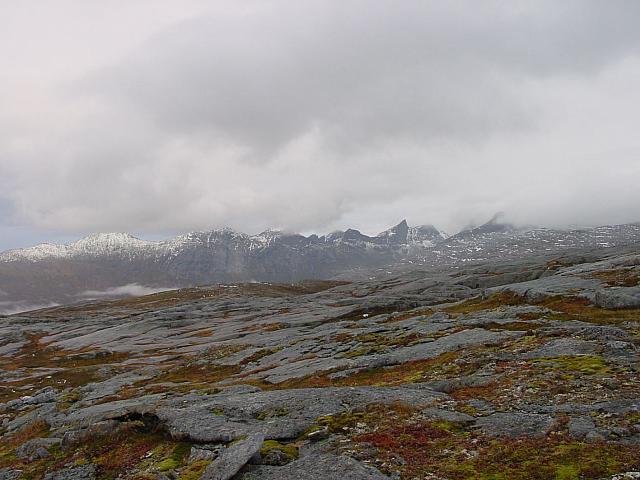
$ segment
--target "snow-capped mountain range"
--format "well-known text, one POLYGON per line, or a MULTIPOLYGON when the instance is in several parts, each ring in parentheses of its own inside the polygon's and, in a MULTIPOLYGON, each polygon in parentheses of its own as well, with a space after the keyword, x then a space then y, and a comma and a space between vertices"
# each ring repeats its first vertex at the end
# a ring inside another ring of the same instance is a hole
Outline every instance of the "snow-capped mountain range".
POLYGON ((231 245, 236 249, 243 249, 249 251, 257 251, 278 243, 288 244, 294 243, 300 246, 342 244, 376 247, 411 245, 430 247, 444 240, 447 236, 430 225, 411 227, 403 220, 400 224, 373 237, 365 235, 356 230, 339 231, 323 236, 312 235, 308 237, 296 234, 290 234, 277 230, 268 230, 256 235, 249 235, 226 228, 203 232, 193 232, 164 241, 145 241, 126 233, 101 233, 93 234, 67 245, 41 244, 31 247, 11 250, 0 253, 0 262, 28 261, 33 262, 51 259, 73 258, 87 256, 100 256, 121 255, 132 257, 141 255, 150 256, 178 255, 187 249, 199 247, 212 248, 223 245, 231 245))
POLYGON ((239 233, 227 228, 203 232, 193 232, 165 241, 145 241, 124 233, 94 234, 67 245, 44 244, 0 253, 0 313, 24 309, 30 306, 75 302, 103 292, 126 293, 130 285, 151 289, 246 281, 290 282, 308 279, 348 278, 358 272, 419 265, 478 261, 491 257, 506 258, 538 252, 549 252, 576 247, 603 247, 625 245, 640 242, 640 224, 632 224, 584 229, 558 230, 539 228, 518 228, 494 219, 481 226, 464 230, 450 237, 431 225, 409 226, 405 221, 375 236, 368 236, 352 228, 322 236, 314 235, 306 236, 270 230, 254 235, 239 233))

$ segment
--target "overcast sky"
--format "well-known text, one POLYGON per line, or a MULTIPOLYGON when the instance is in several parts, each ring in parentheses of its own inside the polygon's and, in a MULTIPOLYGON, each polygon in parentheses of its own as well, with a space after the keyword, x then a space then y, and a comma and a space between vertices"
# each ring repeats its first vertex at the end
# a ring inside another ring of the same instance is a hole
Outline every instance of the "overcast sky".
POLYGON ((47 241, 68 241, 94 231, 129 231, 151 239, 186 231, 228 226, 253 234, 269 227, 305 232, 326 232, 351 226, 372 234, 406 218, 410 224, 432 223, 450 232, 502 210, 513 222, 555 226, 618 223, 640 221, 640 2, 635 0, 466 1, 384 0, 298 1, 24 0, 0 2, 0 250, 47 241))

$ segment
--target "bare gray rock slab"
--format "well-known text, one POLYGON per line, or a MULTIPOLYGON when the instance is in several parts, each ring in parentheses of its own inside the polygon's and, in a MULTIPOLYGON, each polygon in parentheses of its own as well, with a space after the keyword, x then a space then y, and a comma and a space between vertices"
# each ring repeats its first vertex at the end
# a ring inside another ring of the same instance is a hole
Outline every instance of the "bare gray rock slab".
POLYGON ((528 413, 508 412, 501 412, 483 417, 477 418, 476 424, 485 434, 498 437, 518 437, 522 436, 533 437, 542 437, 547 433, 553 424, 554 420, 552 416, 548 415, 528 413))
POLYGON ((602 289, 595 292, 594 298, 594 303, 601 308, 612 309, 637 308, 640 307, 640 287, 619 287, 615 288, 602 289))
POLYGON ((261 435, 249 435, 246 439, 239 441, 222 451, 216 460, 209 464, 200 478, 200 480, 228 480, 234 476, 251 458, 258 454, 265 438, 261 435))
POLYGON ((597 342, 571 338, 561 338, 559 339, 554 339, 535 349, 523 355, 523 358, 531 359, 549 357, 567 356, 591 354, 598 352, 599 348, 597 342))
POLYGON ((198 442, 228 442, 246 435, 259 434, 268 439, 280 439, 295 438, 314 423, 318 417, 340 413, 348 410, 362 408, 371 403, 390 403, 398 401, 417 406, 426 406, 437 400, 449 398, 446 394, 436 392, 424 385, 417 384, 397 387, 342 387, 295 389, 241 394, 219 395, 189 399, 185 405, 184 400, 174 399, 172 404, 160 407, 155 412, 173 437, 187 439, 198 442))
POLYGON ((329 454, 309 455, 298 460, 281 467, 275 467, 261 466, 253 468, 249 471, 240 475, 239 480, 301 480, 305 479, 322 480, 390 480, 387 476, 382 474, 376 469, 349 457, 329 454))

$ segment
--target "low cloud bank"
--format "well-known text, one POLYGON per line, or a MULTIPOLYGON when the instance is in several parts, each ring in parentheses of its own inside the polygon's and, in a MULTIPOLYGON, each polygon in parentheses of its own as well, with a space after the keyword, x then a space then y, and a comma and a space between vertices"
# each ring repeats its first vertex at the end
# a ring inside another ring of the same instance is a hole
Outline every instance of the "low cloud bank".
POLYGON ((51 302, 52 303, 34 304, 23 302, 18 302, 4 301, 0 303, 0 315, 9 315, 48 308, 58 306, 59 304, 51 302))
POLYGON ((84 299, 91 299, 111 297, 134 296, 142 296, 169 290, 176 289, 173 287, 151 287, 137 284, 137 282, 120 286, 112 287, 102 290, 87 290, 78 294, 77 297, 84 299))
MULTIPOLYGON (((81 301, 110 298, 137 296, 142 296, 169 290, 173 290, 177 287, 151 287, 134 283, 112 287, 101 290, 87 290, 75 295, 76 301, 81 301)), ((0 315, 9 315, 53 307, 61 305, 59 303, 49 302, 33 303, 22 300, 10 300, 6 299, 0 302, 0 315)), ((6 292, 0 291, 0 298, 7 296, 6 292)), ((71 298, 68 303, 74 303, 71 298)))

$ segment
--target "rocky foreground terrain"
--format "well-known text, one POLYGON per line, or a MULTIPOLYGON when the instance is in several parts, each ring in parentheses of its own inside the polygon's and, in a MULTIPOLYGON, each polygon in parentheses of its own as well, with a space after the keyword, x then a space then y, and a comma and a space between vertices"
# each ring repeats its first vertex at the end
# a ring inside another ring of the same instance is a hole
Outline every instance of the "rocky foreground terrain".
POLYGON ((310 282, 299 284, 232 284, 177 290, 143 297, 59 307, 0 318, 0 479, 115 479, 247 480, 280 479, 625 479, 640 478, 640 391, 638 346, 640 342, 640 247, 627 246, 441 266, 354 282, 310 282))

